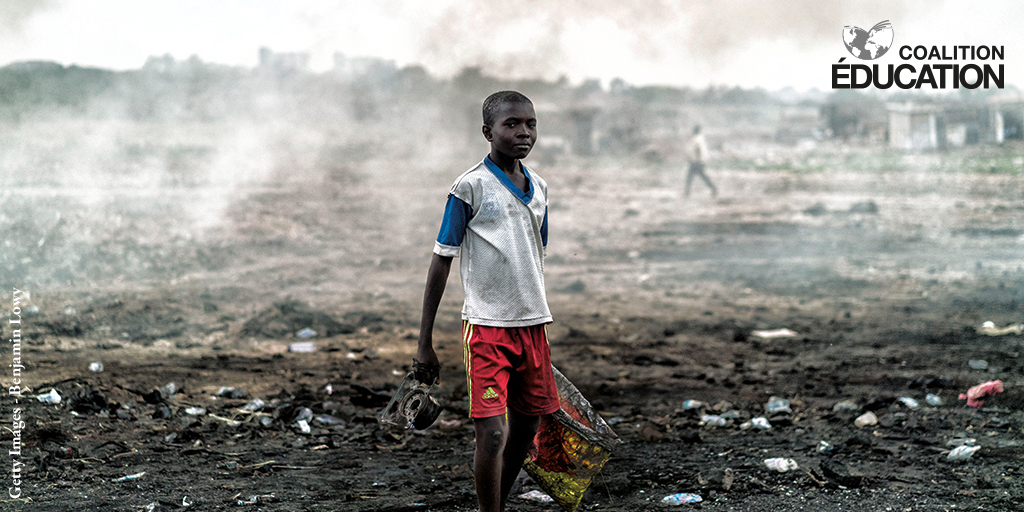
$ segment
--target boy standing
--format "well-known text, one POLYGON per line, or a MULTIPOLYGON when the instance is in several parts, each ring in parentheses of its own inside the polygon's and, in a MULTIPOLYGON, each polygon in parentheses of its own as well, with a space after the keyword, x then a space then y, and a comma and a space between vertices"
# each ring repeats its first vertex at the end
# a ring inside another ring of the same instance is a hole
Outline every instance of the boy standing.
POLYGON ((465 293, 463 312, 463 346, 470 404, 476 435, 474 470, 480 512, 504 512, 507 499, 539 426, 540 416, 557 412, 559 403, 551 366, 545 324, 552 322, 546 299, 543 275, 543 262, 547 240, 547 183, 520 163, 537 141, 536 117, 532 101, 516 91, 504 91, 491 94, 483 103, 483 135, 490 144, 490 152, 484 160, 457 178, 451 189, 427 277, 415 371, 419 382, 435 382, 440 365, 432 344, 432 328, 454 256, 460 256, 461 276, 465 293))

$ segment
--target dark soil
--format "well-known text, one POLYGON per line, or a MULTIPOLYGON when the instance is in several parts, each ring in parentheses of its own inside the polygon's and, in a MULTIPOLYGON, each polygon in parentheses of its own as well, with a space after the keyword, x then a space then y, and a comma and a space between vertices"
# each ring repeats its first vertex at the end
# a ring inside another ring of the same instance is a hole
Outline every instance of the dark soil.
MULTIPOLYGON (((842 170, 797 174, 713 169, 721 197, 680 199, 680 169, 608 162, 575 162, 541 170, 551 188, 551 233, 547 277, 555 323, 550 328, 553 362, 588 398, 624 440, 586 495, 580 510, 662 510, 661 497, 680 492, 700 493, 702 510, 1020 510, 1024 505, 1024 368, 1021 335, 985 336, 975 331, 986 320, 1001 326, 1024 321, 1024 265, 1022 240, 1024 184, 1014 175, 927 175, 910 167, 903 171, 842 170), (1000 378, 1007 389, 975 410, 957 398, 968 386, 1000 378), (704 413, 739 411, 725 427, 702 425, 699 410, 681 410, 688 399, 705 402, 704 413), (968 461, 949 461, 950 442, 967 437, 982 448, 968 461), (792 414, 766 414, 764 404, 773 396, 789 399, 792 414), (800 468, 783 473, 768 470, 765 458, 793 458, 800 468), (753 330, 793 329, 795 338, 764 339, 753 330), (771 430, 739 427, 758 415, 769 417, 771 430), (871 410, 879 423, 859 429, 853 419, 871 410), (844 399, 857 403, 857 410, 833 410, 844 399), (943 405, 927 405, 926 394, 940 396, 943 405), (731 469, 732 485, 722 485, 724 470, 731 469), (900 397, 920 402, 911 409, 900 397)), ((263 187, 235 189, 216 223, 194 231, 175 190, 162 197, 111 197, 98 205, 30 191, 6 196, 0 228, 51 229, 50 243, 25 233, 4 258, 6 284, 31 293, 22 333, 24 412, 21 499, 4 499, 4 510, 216 510, 475 511, 472 471, 473 431, 467 412, 459 339, 460 282, 454 271, 434 335, 444 365, 439 393, 446 407, 439 423, 425 431, 391 432, 374 418, 412 363, 423 278, 452 169, 418 169, 396 178, 366 167, 346 174, 282 174, 263 187), (52 388, 65 399, 55 406, 31 398, 52 388), (297 340, 317 343, 313 354, 287 351, 297 340), (304 434, 294 424, 311 415, 312 432, 304 434), (255 413, 242 410, 256 397, 266 404, 255 413), (295 334, 306 327, 317 333, 306 340, 295 334), (89 372, 90 362, 103 362, 103 372, 89 372)), ((556 506, 512 498, 509 510, 555 510, 556 506)), ((5 395, 4 418, 15 404, 5 395)))

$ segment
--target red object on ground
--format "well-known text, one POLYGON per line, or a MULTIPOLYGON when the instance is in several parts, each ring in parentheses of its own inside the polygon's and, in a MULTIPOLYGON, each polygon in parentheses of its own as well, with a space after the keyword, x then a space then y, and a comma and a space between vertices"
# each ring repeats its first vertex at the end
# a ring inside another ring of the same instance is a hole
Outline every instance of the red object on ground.
POLYGON ((996 380, 983 383, 970 388, 966 394, 960 394, 958 399, 967 399, 967 405, 973 407, 978 408, 982 406, 984 401, 983 398, 989 395, 993 395, 1004 391, 1003 384, 1000 380, 996 380))

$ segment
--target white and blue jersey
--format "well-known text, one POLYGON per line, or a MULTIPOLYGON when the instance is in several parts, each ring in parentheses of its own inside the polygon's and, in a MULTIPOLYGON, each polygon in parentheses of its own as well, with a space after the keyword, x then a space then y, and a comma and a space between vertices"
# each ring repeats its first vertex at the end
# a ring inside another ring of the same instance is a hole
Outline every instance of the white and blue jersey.
POLYGON ((434 249, 435 254, 450 257, 460 256, 460 269, 465 295, 462 318, 472 324, 500 327, 519 327, 552 322, 546 299, 543 271, 548 229, 547 208, 547 187, 545 181, 524 166, 523 171, 529 185, 526 192, 515 185, 508 176, 486 156, 483 161, 457 178, 449 194, 443 221, 434 249))

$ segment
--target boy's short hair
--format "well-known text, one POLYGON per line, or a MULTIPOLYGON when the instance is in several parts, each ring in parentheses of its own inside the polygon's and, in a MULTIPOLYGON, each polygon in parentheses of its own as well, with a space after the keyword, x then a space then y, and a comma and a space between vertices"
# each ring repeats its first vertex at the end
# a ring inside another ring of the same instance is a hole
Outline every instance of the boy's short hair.
POLYGON ((508 103, 527 103, 532 105, 532 101, 524 95, 516 91, 507 90, 493 93, 484 100, 482 109, 483 123, 487 126, 493 126, 501 106, 508 103))

